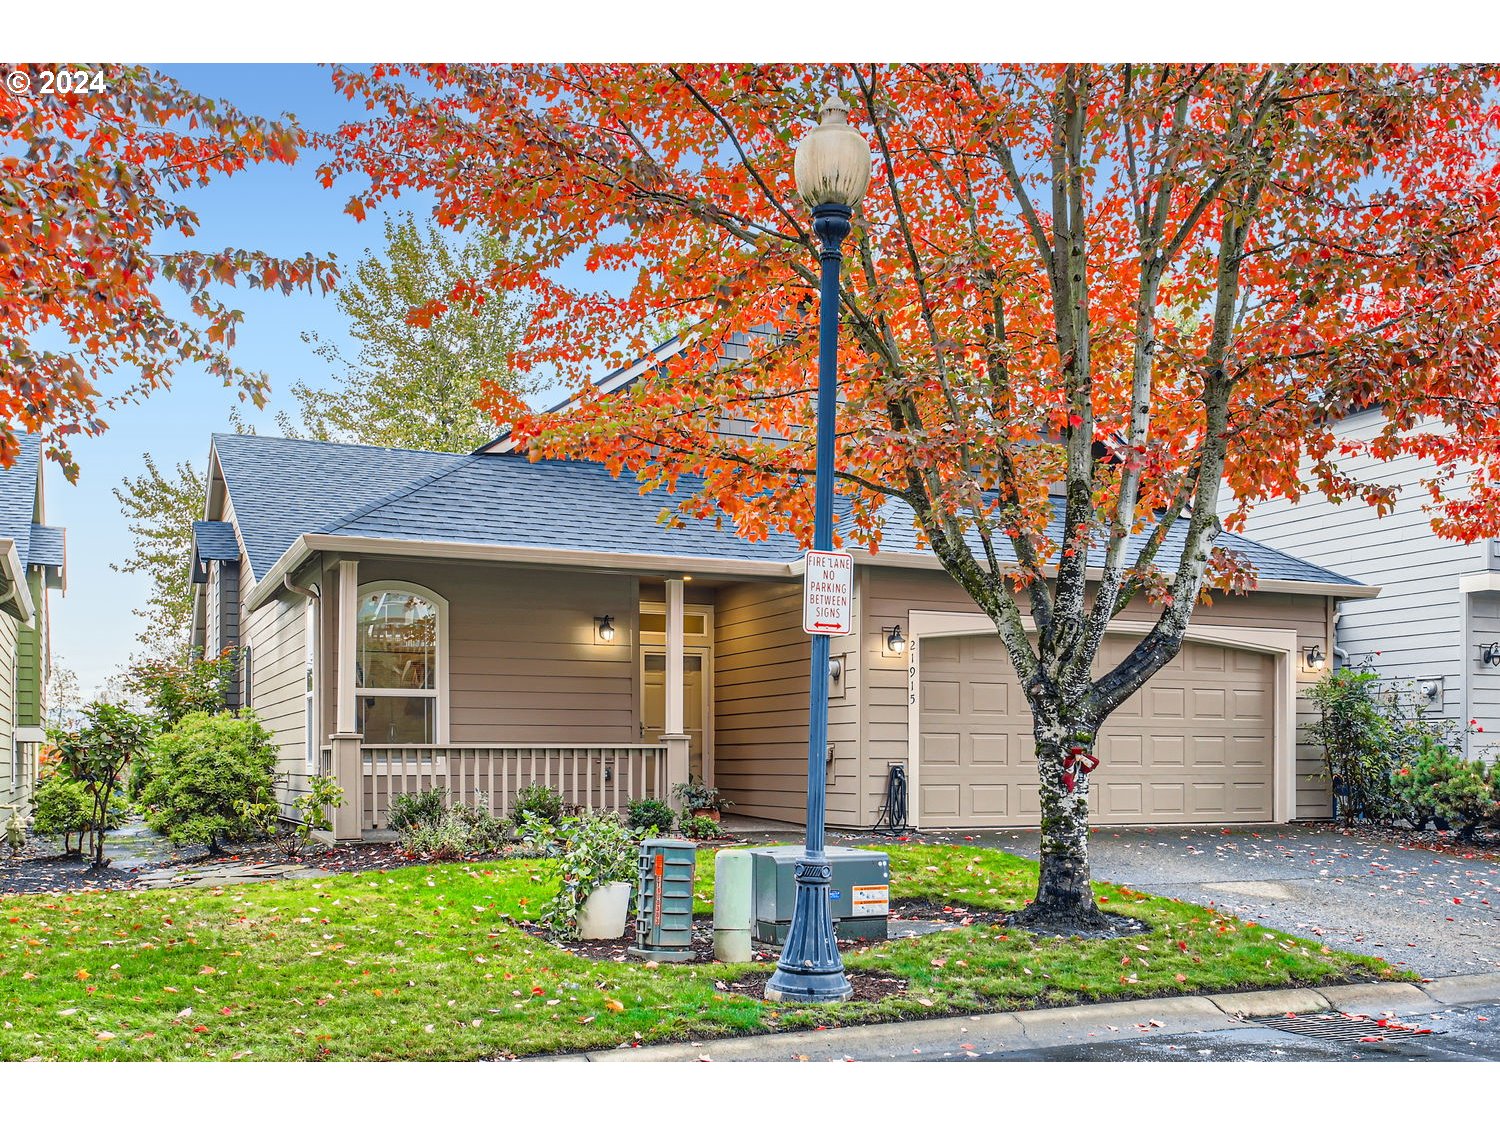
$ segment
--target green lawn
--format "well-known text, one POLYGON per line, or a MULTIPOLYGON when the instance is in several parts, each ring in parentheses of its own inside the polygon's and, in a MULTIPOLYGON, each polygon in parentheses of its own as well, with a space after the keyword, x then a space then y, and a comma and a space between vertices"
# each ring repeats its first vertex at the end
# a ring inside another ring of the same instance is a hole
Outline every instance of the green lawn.
MULTIPOLYGON (((1377 959, 1345 954, 1198 907, 1097 884, 1104 907, 1144 919, 1156 928, 1147 936, 1095 941, 1035 938, 994 927, 976 927, 873 946, 847 957, 848 966, 902 976, 911 982, 904 998, 815 1008, 780 1006, 716 989, 714 983, 769 966, 600 964, 562 952, 509 926, 503 916, 534 917, 552 892, 547 863, 508 861, 418 868, 251 886, 0 898, 0 1059, 373 1059, 466 1060, 798 1028, 1156 995, 1403 976, 1377 959)), ((935 898, 1003 909, 1019 905, 1034 886, 1035 864, 990 849, 892 845, 893 898, 935 898)), ((700 894, 711 890, 712 852, 700 856, 700 894)))

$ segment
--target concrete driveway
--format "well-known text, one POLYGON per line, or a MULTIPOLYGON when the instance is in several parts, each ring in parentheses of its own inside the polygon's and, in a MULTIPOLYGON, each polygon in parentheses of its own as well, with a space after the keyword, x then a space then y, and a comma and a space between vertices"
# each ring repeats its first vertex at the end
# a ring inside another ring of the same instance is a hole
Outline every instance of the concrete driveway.
MULTIPOLYGON (((1332 827, 1271 825, 1228 828, 1097 829, 1092 836, 1092 876, 1156 894, 1214 906, 1284 931, 1317 935, 1331 947, 1370 954, 1428 977, 1500 970, 1500 864, 1490 859, 1402 846, 1357 831, 1348 833, 1332 827)), ((1036 831, 930 832, 912 840, 991 846, 1034 859, 1038 853, 1036 831)))

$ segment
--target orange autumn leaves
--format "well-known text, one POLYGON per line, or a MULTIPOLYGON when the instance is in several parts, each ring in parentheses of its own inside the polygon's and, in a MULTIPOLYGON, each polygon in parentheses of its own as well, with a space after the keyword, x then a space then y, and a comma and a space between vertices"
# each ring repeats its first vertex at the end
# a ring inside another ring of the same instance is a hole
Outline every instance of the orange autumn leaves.
POLYGON ((197 248, 198 217, 180 193, 261 162, 292 164, 309 138, 291 119, 265 120, 189 92, 158 71, 110 64, 91 68, 106 75, 104 90, 41 95, 38 66, 0 66, 0 80, 20 69, 33 81, 0 84, 0 196, 8 201, 0 216, 0 467, 12 463, 21 431, 47 431, 67 472, 75 471, 63 447, 69 435, 99 433, 108 408, 144 397, 185 368, 202 368, 258 405, 266 393, 265 376, 238 368, 230 353, 241 314, 221 300, 217 286, 242 284, 285 293, 300 287, 328 290, 337 276, 333 263, 310 254, 288 260, 252 250, 197 248), (162 280, 182 288, 187 310, 176 313, 157 287, 162 280))
MULTIPOLYGON (((638 65, 408 66, 336 71, 341 90, 376 113, 342 129, 321 172, 330 185, 349 172, 369 177, 350 209, 374 208, 416 188, 434 193, 442 222, 483 223, 514 238, 514 256, 452 297, 460 304, 489 288, 531 290, 537 301, 514 362, 523 370, 555 370, 579 396, 574 410, 542 415, 498 387, 482 403, 533 455, 588 457, 667 491, 672 519, 711 516, 747 535, 810 534, 816 259, 809 217, 792 192, 791 154, 827 90, 838 88, 875 152, 871 187, 846 248, 838 453, 844 541, 878 547, 886 497, 911 494, 961 525, 984 520, 1050 565, 1049 492, 1066 470, 1060 437, 1085 432, 1097 446, 1091 481, 1095 544, 1103 542, 1125 478, 1140 492, 1124 532, 1179 503, 1209 444, 1203 394, 1227 269, 1238 279, 1220 371, 1233 382, 1222 474, 1245 503, 1310 487, 1367 495, 1342 475, 1327 439, 1330 423, 1349 408, 1378 407, 1391 419, 1390 452, 1421 452, 1435 477, 1479 461, 1479 500, 1434 493, 1434 514, 1445 532, 1465 537, 1500 532, 1494 493, 1500 432, 1495 383, 1497 216, 1495 74, 1479 67, 1334 66, 1086 67, 1077 215, 1052 203, 1053 111, 1063 67, 638 65), (629 390, 601 399, 590 380, 635 361, 675 327, 686 345, 659 358, 629 390), (1059 311, 1058 218, 1083 230, 1074 307, 1059 311), (1131 441, 1134 381, 1146 370, 1149 437, 1131 441), (1249 217, 1244 254, 1223 260, 1225 226, 1249 217), (579 260, 619 284, 570 283, 559 267, 579 260), (1423 417, 1437 422, 1441 440, 1417 439, 1410 430, 1423 417), (1311 480, 1298 478, 1304 454, 1319 462, 1311 480)), ((1219 558, 1213 583, 1239 589, 1250 579, 1219 558)))

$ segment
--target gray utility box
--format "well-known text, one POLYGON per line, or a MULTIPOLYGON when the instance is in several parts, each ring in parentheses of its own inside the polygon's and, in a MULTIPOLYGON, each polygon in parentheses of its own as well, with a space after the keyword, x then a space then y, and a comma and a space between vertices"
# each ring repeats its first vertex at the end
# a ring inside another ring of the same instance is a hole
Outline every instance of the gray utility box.
POLYGON ((691 959, 693 894, 697 845, 684 840, 667 838, 652 838, 641 842, 638 855, 639 872, 636 903, 636 943, 628 952, 639 957, 673 961, 691 959))
MULTIPOLYGON (((833 871, 829 894, 836 936, 843 939, 886 940, 888 932, 889 896, 889 861, 887 853, 842 847, 827 847, 825 856, 833 871)), ((795 864, 805 853, 802 845, 751 849, 755 940, 782 946, 789 930, 796 893, 795 864)))

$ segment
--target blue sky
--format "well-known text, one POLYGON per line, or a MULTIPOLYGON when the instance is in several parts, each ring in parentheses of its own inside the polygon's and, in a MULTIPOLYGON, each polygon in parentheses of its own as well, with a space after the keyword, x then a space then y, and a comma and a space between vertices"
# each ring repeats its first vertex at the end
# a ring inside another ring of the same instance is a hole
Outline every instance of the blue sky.
MULTIPOLYGON (((143 602, 149 585, 142 576, 116 573, 108 565, 130 557, 133 543, 112 492, 123 477, 141 472, 143 454, 149 451, 165 473, 182 460, 205 465, 211 433, 230 428, 229 413, 236 406, 260 432, 278 433, 273 415, 283 409, 296 414, 288 389, 298 378, 317 386, 328 381, 329 370, 300 339, 301 332, 314 329, 326 340, 348 341, 333 297, 301 292, 288 297, 232 289, 232 304, 246 312, 235 349, 240 365, 270 375, 271 399, 264 412, 238 402, 238 396, 201 371, 184 370, 171 388, 111 414, 108 431, 95 439, 74 439, 71 448, 82 472, 78 484, 69 486, 55 466, 47 467, 48 521, 68 528, 69 589, 54 606, 54 651, 77 674, 86 699, 131 656, 141 621, 131 611, 143 602)), ((316 154, 294 166, 257 167, 188 194, 201 222, 198 244, 208 247, 236 246, 295 256, 308 251, 334 253, 345 271, 382 235, 379 212, 359 224, 341 210, 350 191, 336 183, 332 191, 321 188, 314 176, 316 154)), ((331 128, 355 114, 355 108, 334 91, 328 69, 305 65, 170 65, 161 68, 189 88, 264 116, 292 112, 310 129, 331 128)), ((401 206, 424 216, 431 200, 416 195, 402 198, 401 206)))

